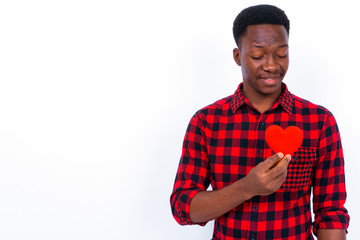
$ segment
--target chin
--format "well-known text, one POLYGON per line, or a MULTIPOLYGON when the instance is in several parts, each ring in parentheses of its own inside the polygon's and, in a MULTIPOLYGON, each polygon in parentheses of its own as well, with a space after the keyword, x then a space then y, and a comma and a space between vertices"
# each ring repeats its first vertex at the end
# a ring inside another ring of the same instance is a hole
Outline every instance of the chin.
POLYGON ((268 85, 260 88, 259 90, 261 91, 258 91, 264 95, 269 95, 281 93, 282 89, 281 85, 281 81, 280 83, 272 85, 268 85))

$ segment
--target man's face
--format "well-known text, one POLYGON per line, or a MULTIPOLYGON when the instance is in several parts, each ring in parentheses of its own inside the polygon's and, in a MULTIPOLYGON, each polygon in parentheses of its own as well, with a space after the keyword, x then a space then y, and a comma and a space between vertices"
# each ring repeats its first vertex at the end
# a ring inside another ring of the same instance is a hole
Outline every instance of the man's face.
POLYGON ((260 96, 276 95, 280 95, 281 91, 281 83, 287 71, 289 62, 288 51, 288 35, 283 25, 260 24, 262 25, 251 25, 247 27, 246 32, 241 39, 239 45, 240 49, 234 49, 234 58, 237 64, 242 67, 242 71, 244 86, 243 91, 252 94, 260 96))

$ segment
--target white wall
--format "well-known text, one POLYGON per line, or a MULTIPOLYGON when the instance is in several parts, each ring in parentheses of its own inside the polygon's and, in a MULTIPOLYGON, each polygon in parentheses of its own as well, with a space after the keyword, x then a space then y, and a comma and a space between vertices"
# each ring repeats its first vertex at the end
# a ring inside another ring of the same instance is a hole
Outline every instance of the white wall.
POLYGON ((290 43, 291 65, 285 81, 291 92, 328 108, 335 114, 341 131, 346 162, 346 176, 348 192, 347 207, 351 216, 348 239, 359 239, 360 198, 358 188, 360 163, 357 152, 359 145, 358 111, 359 71, 359 46, 358 13, 356 1, 220 1, 123 1, 96 0, 28 1, 0 1, 0 240, 81 239, 210 239, 213 225, 180 227, 171 216, 169 199, 180 155, 182 141, 188 121, 196 110, 234 92, 241 79, 240 70, 232 59, 232 50, 235 46, 232 36, 232 22, 240 9, 259 3, 273 3, 285 10, 291 21, 290 43))

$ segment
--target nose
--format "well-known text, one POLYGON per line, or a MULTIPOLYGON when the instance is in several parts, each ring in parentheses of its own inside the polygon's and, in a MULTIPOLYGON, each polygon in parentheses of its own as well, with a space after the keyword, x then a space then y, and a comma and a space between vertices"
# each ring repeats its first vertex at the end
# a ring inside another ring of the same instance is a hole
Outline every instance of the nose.
POLYGON ((274 72, 277 71, 279 66, 274 57, 275 56, 267 56, 265 60, 265 64, 264 62, 263 67, 264 71, 270 72, 274 72))

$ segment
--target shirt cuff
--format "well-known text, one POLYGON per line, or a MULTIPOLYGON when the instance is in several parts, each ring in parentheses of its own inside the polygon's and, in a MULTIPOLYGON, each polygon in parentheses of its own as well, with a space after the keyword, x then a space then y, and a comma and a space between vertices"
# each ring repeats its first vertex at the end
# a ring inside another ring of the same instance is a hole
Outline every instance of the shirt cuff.
POLYGON ((204 190, 198 189, 194 189, 196 190, 188 190, 182 191, 180 195, 177 197, 179 197, 177 205, 176 204, 175 210, 177 213, 178 218, 177 220, 179 224, 184 225, 192 225, 197 224, 195 225, 205 226, 207 222, 199 223, 195 223, 191 221, 190 216, 190 204, 195 195, 204 190))
POLYGON ((344 229, 347 234, 347 230, 349 222, 349 215, 347 214, 340 214, 335 212, 331 212, 326 215, 317 217, 315 217, 315 221, 313 223, 313 232, 316 237, 318 229, 344 229))

